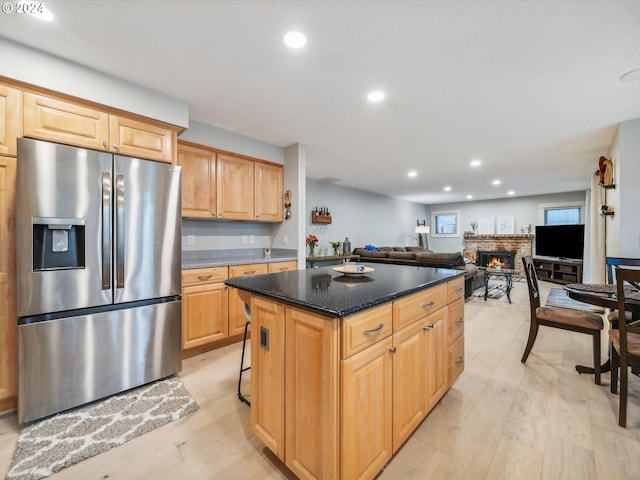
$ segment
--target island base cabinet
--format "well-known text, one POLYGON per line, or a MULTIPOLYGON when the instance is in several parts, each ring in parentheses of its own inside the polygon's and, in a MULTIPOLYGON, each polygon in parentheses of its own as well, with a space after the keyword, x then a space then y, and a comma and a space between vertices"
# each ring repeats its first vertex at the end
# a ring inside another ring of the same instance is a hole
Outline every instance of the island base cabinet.
POLYGON ((341 478, 345 480, 362 480, 375 478, 392 456, 392 338, 389 337, 342 362, 341 458, 341 478))
POLYGON ((281 461, 285 461, 285 331, 282 327, 285 321, 285 309, 284 305, 253 296, 251 300, 251 322, 255 337, 251 344, 251 425, 254 433, 281 461))
POLYGON ((339 319, 327 317, 287 306, 286 314, 286 465, 299 479, 311 479, 326 480, 339 478, 339 440, 338 436, 339 408, 339 319))

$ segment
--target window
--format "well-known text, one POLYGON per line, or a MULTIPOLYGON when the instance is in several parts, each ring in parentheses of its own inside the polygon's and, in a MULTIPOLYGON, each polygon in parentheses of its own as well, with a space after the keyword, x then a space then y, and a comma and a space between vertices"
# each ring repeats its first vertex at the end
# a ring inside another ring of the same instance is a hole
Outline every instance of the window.
POLYGON ((583 212, 584 204, 578 203, 559 203, 557 204, 543 204, 539 205, 539 224, 547 225, 583 224, 583 212))
POLYGON ((432 227, 430 235, 433 237, 460 237, 460 210, 456 211, 446 211, 432 212, 431 217, 431 227, 432 227))

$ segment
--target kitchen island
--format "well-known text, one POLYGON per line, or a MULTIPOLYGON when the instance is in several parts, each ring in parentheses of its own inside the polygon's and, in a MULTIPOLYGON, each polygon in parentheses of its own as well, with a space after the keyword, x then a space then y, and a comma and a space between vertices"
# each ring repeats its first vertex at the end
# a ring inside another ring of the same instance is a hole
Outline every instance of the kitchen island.
POLYGON ((251 423, 253 432, 299 479, 373 479, 447 391, 464 367, 464 272, 448 269, 364 263, 376 270, 366 275, 346 276, 328 267, 228 279, 226 284, 241 290, 251 312, 251 423))

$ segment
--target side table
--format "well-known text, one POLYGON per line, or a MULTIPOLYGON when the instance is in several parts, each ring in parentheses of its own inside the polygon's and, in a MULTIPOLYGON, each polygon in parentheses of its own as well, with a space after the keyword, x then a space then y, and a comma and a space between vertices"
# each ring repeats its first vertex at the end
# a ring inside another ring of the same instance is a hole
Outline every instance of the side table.
POLYGON ((492 276, 500 276, 505 278, 506 286, 506 295, 509 302, 511 304, 510 292, 512 288, 513 284, 513 274, 518 274, 521 272, 519 270, 515 269, 499 268, 501 269, 491 268, 482 267, 478 269, 484 270, 484 277, 485 287, 484 300, 487 301, 488 292, 488 288, 489 278, 492 276))

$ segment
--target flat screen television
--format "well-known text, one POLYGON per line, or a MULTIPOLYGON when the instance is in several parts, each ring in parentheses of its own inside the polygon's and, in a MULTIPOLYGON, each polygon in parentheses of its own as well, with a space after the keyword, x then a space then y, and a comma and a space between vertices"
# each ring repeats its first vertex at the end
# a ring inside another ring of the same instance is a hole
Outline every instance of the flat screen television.
POLYGON ((584 224, 578 224, 576 225, 554 225, 536 226, 535 237, 535 254, 539 256, 556 257, 570 259, 578 259, 582 260, 584 257, 584 224))

